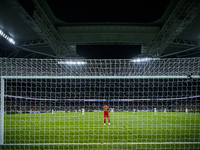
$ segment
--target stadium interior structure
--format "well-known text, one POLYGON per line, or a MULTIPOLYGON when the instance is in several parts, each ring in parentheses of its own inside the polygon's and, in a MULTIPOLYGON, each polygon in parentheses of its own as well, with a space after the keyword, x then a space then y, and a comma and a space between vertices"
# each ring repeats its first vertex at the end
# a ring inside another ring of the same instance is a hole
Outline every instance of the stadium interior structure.
POLYGON ((0 123, 0 149, 136 149, 200 149, 200 143, 200 51, 200 0, 194 0, 138 1, 125 1, 100 3, 83 1, 78 3, 74 1, 35 0, 2 0, 0 7, 0 61, 1 92, 0 123), (110 115, 111 121, 111 126, 103 126, 103 107, 106 101, 115 114, 110 115), (86 111, 84 115, 80 115, 82 110, 86 111))
POLYGON ((123 1, 116 3, 109 2, 96 4, 87 2, 81 2, 77 3, 74 1, 66 2, 46 0, 33 0, 29 1, 19 0, 2 0, 0 8, 0 13, 3 14, 0 20, 0 57, 15 58, 64 58, 111 59, 129 59, 141 57, 171 58, 178 57, 196 57, 200 55, 199 49, 199 36, 200 32, 199 25, 200 24, 199 1, 195 0, 190 1, 184 0, 166 0, 165 2, 155 1, 154 2, 144 1, 125 2, 123 1), (105 46, 100 49, 97 46, 105 46), (106 46, 112 46, 107 49, 106 46))

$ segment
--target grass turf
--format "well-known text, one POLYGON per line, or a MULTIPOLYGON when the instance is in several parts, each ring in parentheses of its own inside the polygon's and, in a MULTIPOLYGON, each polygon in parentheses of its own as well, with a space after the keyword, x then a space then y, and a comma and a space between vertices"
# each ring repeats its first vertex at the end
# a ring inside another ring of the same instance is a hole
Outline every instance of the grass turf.
POLYGON ((158 112, 156 115, 152 112, 139 112, 135 113, 131 112, 114 112, 114 114, 110 113, 111 125, 103 125, 103 112, 87 112, 83 115, 80 113, 71 112, 69 113, 54 113, 53 115, 50 113, 28 114, 13 114, 5 115, 4 120, 4 143, 5 145, 0 147, 4 149, 200 149, 200 113, 189 113, 186 115, 185 113, 171 112, 166 113, 158 112), (164 142, 173 142, 171 143, 162 143, 164 142), (44 145, 39 143, 47 143, 44 145), (29 145, 23 145, 24 144, 31 144, 29 145), (18 145, 20 142, 22 145, 18 145), (60 143, 58 144, 52 144, 54 143, 60 143))

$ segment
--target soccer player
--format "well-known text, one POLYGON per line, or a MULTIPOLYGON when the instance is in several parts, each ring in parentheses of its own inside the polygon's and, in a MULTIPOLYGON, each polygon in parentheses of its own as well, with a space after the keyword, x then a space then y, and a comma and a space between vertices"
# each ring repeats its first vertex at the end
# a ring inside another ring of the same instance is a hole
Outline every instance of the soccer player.
POLYGON ((114 108, 110 108, 112 115, 114 112, 114 108))
POLYGON ((104 125, 106 125, 106 116, 108 119, 109 126, 110 124, 110 120, 108 110, 109 112, 110 107, 106 105, 108 104, 106 102, 104 107, 103 105, 104 115, 104 125))
POLYGON ((155 116, 157 111, 156 108, 154 108, 155 116))
POLYGON ((84 115, 84 111, 85 111, 83 107, 82 109, 82 115, 84 115))
POLYGON ((187 116, 188 111, 187 107, 185 110, 187 116))
POLYGON ((165 107, 164 109, 164 113, 166 113, 167 112, 165 107))

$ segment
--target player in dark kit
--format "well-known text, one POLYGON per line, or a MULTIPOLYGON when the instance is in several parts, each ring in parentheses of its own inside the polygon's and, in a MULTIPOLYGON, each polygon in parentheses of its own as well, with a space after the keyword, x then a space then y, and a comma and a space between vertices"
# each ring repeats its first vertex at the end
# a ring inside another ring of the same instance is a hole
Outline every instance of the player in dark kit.
POLYGON ((108 107, 106 103, 104 107, 103 105, 104 115, 104 125, 106 125, 106 116, 108 119, 109 126, 110 124, 110 120, 108 110, 109 112, 110 107, 109 106, 108 107))

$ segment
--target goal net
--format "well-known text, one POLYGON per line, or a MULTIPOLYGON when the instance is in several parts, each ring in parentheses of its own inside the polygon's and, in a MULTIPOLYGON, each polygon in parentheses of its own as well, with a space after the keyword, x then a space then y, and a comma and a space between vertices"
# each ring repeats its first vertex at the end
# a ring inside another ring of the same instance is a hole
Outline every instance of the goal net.
POLYGON ((27 59, 0 59, 1 92, 0 111, 1 122, 0 123, 0 148, 5 149, 200 149, 200 58, 188 58, 174 59, 170 59, 151 59, 129 60, 89 60, 27 59), (110 106, 109 115, 104 115, 104 111, 103 106, 110 106))

